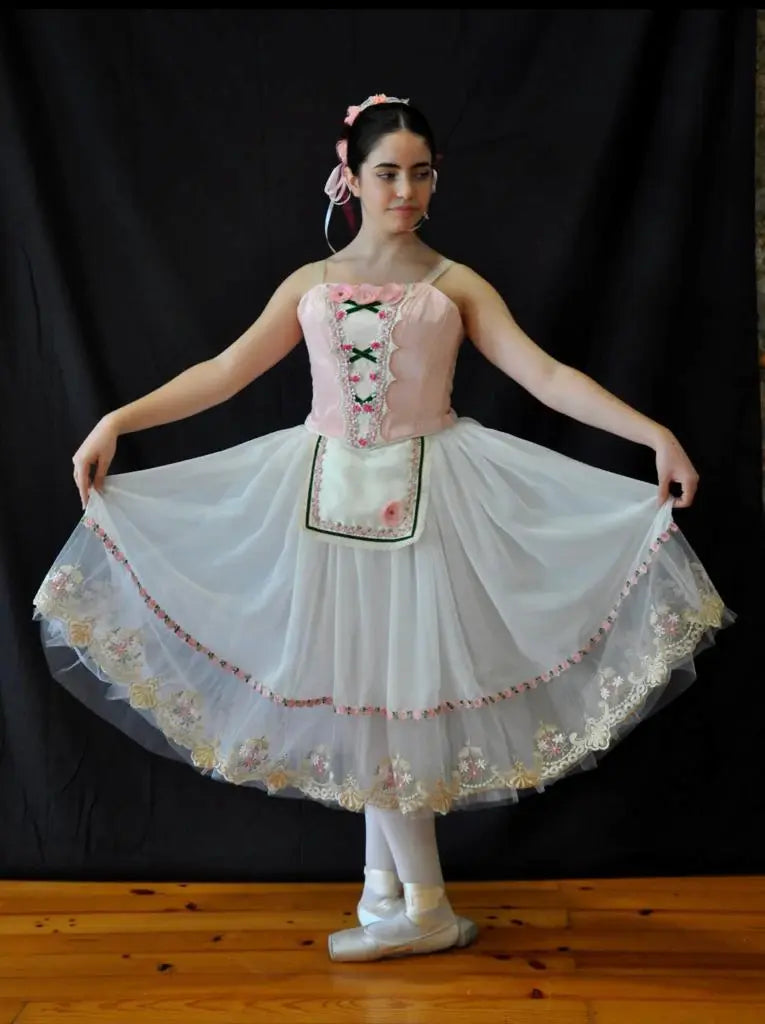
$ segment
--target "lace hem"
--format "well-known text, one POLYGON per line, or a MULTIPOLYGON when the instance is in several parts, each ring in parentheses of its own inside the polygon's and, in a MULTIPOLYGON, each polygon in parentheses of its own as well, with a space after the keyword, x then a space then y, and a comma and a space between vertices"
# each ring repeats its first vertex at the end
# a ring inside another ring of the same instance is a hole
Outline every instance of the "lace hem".
MULTIPOLYGON (((412 756, 390 751, 367 776, 368 784, 359 781, 358 769, 337 771, 340 753, 321 743, 306 751, 279 755, 266 735, 237 738, 224 749, 220 736, 211 731, 206 695, 192 687, 145 673, 142 632, 110 622, 105 626, 83 615, 82 574, 74 567, 62 566, 46 579, 35 600, 37 616, 65 625, 65 640, 92 673, 114 685, 122 697, 199 770, 236 785, 258 785, 272 795, 294 791, 316 800, 359 812, 367 803, 408 813, 427 808, 442 814, 469 800, 492 794, 512 798, 516 790, 544 787, 599 751, 606 751, 649 699, 669 683, 672 670, 692 657, 706 635, 724 625, 726 608, 700 565, 691 566, 700 601, 698 607, 690 607, 683 596, 671 605, 650 605, 648 650, 630 661, 623 648, 613 658, 613 663, 600 665, 587 684, 598 689, 597 714, 584 717, 582 729, 567 731, 554 721, 554 709, 534 728, 532 753, 523 759, 511 755, 504 764, 480 745, 455 744, 451 764, 443 763, 433 774, 412 767, 412 756)), ((110 551, 128 569, 146 602, 179 639, 214 661, 215 656, 182 632, 141 588, 123 554, 112 544, 110 551)), ((450 710, 470 710, 471 715, 487 713, 483 702, 475 712, 476 701, 451 702, 450 710)), ((220 660, 217 664, 258 689, 241 669, 220 660)), ((294 702, 291 706, 333 705, 330 697, 294 702)), ((264 693, 273 703, 290 706, 284 698, 264 693)), ((111 545, 99 526, 91 521, 90 528, 111 545)), ((646 574, 640 565, 635 580, 646 574)), ((381 708, 357 713, 384 713, 381 708)), ((338 707, 338 713, 354 713, 338 707)))

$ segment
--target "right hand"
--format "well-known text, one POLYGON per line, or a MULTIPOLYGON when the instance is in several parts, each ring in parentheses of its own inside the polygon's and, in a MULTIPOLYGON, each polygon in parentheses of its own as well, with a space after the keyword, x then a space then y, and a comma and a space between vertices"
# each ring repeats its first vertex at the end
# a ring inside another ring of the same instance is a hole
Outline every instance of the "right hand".
POLYGON ((90 433, 75 453, 72 460, 74 467, 73 474, 83 509, 86 507, 91 486, 99 490, 108 471, 109 466, 115 454, 119 434, 115 427, 106 419, 102 419, 90 433), (95 470, 91 484, 91 471, 94 466, 95 470))

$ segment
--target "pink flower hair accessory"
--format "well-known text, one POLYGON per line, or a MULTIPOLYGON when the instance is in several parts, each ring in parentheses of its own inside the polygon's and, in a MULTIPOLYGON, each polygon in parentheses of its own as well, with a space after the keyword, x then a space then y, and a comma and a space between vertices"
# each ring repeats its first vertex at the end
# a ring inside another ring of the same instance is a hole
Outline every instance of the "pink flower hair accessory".
POLYGON ((370 106, 385 103, 401 103, 408 104, 410 100, 391 96, 384 94, 375 94, 370 96, 357 106, 348 106, 344 123, 351 126, 362 111, 370 106))

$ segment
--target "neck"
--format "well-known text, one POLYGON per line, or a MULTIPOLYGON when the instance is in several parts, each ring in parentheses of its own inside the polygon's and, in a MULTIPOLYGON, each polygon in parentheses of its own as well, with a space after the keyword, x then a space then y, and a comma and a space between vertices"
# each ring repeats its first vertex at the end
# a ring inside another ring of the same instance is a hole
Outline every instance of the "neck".
POLYGON ((343 251, 343 256, 363 260, 371 264, 386 265, 402 258, 410 256, 419 251, 429 251, 427 247, 414 232, 392 234, 383 232, 363 222, 355 238, 343 251))

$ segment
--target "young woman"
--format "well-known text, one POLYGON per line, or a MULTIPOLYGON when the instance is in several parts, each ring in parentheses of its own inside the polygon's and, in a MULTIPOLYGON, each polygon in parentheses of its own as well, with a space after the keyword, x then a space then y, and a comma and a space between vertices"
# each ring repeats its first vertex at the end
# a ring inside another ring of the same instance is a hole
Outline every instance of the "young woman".
POLYGON ((83 701, 152 750, 184 759, 215 779, 366 813, 366 878, 358 909, 361 926, 329 936, 330 956, 351 961, 429 952, 472 941, 476 926, 455 916, 446 896, 433 815, 489 802, 517 800, 520 789, 542 789, 569 772, 587 767, 693 678, 693 655, 732 617, 672 517, 694 499, 699 476, 672 432, 631 408, 582 373, 545 353, 522 331, 493 287, 472 270, 434 253, 416 234, 436 186, 435 144, 426 118, 406 101, 377 94, 347 112, 335 169, 326 186, 332 206, 356 197, 363 221, 354 241, 329 259, 301 267, 282 282, 254 324, 227 349, 100 421, 74 455, 74 477, 86 512, 36 595, 36 611, 56 677, 83 701), (309 350, 314 403, 305 423, 201 458, 145 471, 106 476, 120 435, 190 416, 231 397, 285 356, 303 337, 309 350), (658 486, 595 468, 456 415, 449 402, 458 348, 466 335, 487 358, 547 406, 655 450, 658 486))

